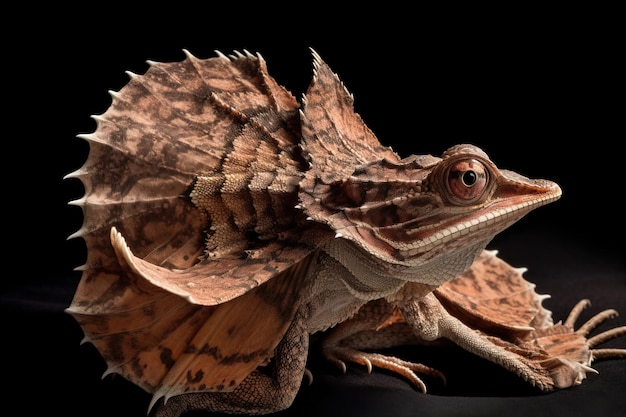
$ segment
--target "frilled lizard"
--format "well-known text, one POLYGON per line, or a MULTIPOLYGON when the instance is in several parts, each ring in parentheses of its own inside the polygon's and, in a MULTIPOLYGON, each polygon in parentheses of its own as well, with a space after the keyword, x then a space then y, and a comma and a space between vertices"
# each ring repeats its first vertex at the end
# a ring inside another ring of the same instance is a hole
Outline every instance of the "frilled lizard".
POLYGON ((438 370, 374 352, 382 347, 444 339, 497 364, 545 391, 580 384, 594 358, 626 357, 626 349, 596 349, 597 344, 626 333, 624 326, 587 339, 594 326, 617 313, 606 309, 576 331, 573 325, 585 302, 580 303, 565 322, 554 324, 540 297, 521 274, 484 247, 495 235, 534 209, 558 199, 562 191, 554 182, 532 179, 498 168, 481 149, 469 144, 451 147, 439 157, 418 154, 402 159, 391 149, 382 145, 353 109, 353 98, 333 72, 314 51, 314 79, 300 103, 268 74, 263 58, 246 52, 200 60, 190 54, 180 63, 151 63, 145 75, 130 74, 131 81, 113 96, 111 107, 98 117, 96 132, 80 136, 91 144, 86 164, 69 176, 81 178, 87 192, 75 203, 84 209, 84 226, 74 235, 85 238, 89 255, 69 312, 86 332, 84 341, 93 343, 108 364, 107 373, 118 373, 152 394, 155 416, 168 417, 199 409, 232 413, 266 414, 290 407, 307 372, 306 365, 310 334, 328 332, 320 347, 325 357, 345 370, 346 361, 387 369, 408 378, 421 391, 427 390, 419 375, 441 376, 438 370))

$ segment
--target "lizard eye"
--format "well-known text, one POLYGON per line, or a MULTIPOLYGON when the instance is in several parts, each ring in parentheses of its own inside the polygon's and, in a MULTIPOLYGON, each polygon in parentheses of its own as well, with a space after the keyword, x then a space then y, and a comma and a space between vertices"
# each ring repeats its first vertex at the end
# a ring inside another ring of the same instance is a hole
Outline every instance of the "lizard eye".
POLYGON ((452 164, 448 170, 447 179, 447 183, 448 189, 451 193, 454 200, 460 203, 473 203, 477 201, 483 196, 489 177, 488 171, 483 163, 475 159, 465 159, 452 164))

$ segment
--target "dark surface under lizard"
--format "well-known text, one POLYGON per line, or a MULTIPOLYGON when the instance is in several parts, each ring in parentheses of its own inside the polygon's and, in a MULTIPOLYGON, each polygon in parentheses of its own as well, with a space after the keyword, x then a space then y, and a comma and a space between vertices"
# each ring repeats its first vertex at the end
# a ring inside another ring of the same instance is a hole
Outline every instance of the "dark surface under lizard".
MULTIPOLYGON (((361 366, 349 365, 345 375, 321 360, 313 344, 308 365, 314 376, 312 385, 303 385, 292 407, 276 416, 440 416, 531 415, 536 416, 587 415, 621 416, 626 408, 626 397, 622 394, 626 383, 626 360, 598 361, 593 365, 600 375, 590 374, 581 386, 543 395, 497 366, 454 348, 397 348, 393 352, 407 358, 425 363, 446 372, 447 386, 435 380, 424 379, 431 390, 427 395, 419 393, 400 377, 376 370, 371 375, 361 366)), ((3 293, 0 299, 2 327, 12 338, 3 342, 3 357, 9 370, 9 391, 18 396, 36 392, 35 396, 21 404, 23 414, 51 411, 67 416, 140 416, 146 413, 149 395, 117 376, 100 377, 105 369, 104 363, 91 344, 79 345, 83 333, 72 318, 62 311, 72 299, 75 277, 66 277, 37 287, 22 287, 3 293)), ((522 229, 496 240, 500 255, 516 266, 529 266, 524 277, 537 284, 537 292, 553 294, 543 305, 552 310, 555 320, 564 319, 572 306, 582 297, 590 298, 592 306, 585 310, 579 323, 605 308, 614 308, 623 313, 620 317, 605 322, 597 331, 626 324, 626 284, 623 261, 592 250, 585 250, 546 232, 522 229)), ((605 345, 622 348, 626 341, 622 337, 605 345)))
MULTIPOLYGON (((616 132, 623 132, 623 115, 614 98, 623 96, 617 31, 623 25, 610 19, 620 14, 603 7, 541 9, 494 15, 492 9, 418 15, 411 9, 375 7, 373 15, 339 16, 322 8, 291 16, 275 13, 268 17, 233 2, 234 10, 210 14, 166 7, 163 16, 132 15, 128 8, 101 7, 96 11, 72 6, 71 12, 53 3, 10 13, 14 23, 3 49, 6 71, 5 162, 16 161, 18 166, 2 177, 6 247, 0 309, 3 404, 15 403, 15 415, 145 416, 150 396, 118 377, 100 378, 106 367, 92 345, 79 345, 83 332, 64 310, 69 304, 81 274, 71 270, 85 261, 84 247, 79 240, 65 241, 81 224, 80 210, 66 203, 83 195, 78 180, 62 181, 63 176, 80 167, 86 155, 86 144, 74 136, 95 129, 88 115, 102 113, 111 102, 106 90, 117 90, 129 80, 124 71, 144 72, 146 59, 169 61, 183 59, 182 47, 201 57, 213 56, 214 48, 229 53, 233 48, 260 51, 270 64, 270 73, 298 97, 310 81, 311 58, 307 47, 315 47, 355 96, 355 108, 384 144, 391 144, 403 157, 413 153, 439 153, 451 145, 468 141, 481 146, 500 167, 514 169, 525 175, 555 180, 563 187, 564 198, 528 216, 490 244, 509 264, 529 267, 525 277, 552 298, 544 302, 556 319, 564 318, 578 299, 589 298, 593 305, 583 313, 583 319, 605 308, 617 308, 622 316, 603 324, 602 329, 626 324, 626 276, 623 211, 616 198, 623 191, 623 156, 616 150, 616 132), (214 23, 217 18, 231 23, 230 31, 214 23)), ((600 375, 590 375, 581 386, 548 394, 539 394, 505 371, 465 353, 397 350, 408 358, 421 360, 446 371, 448 387, 426 380, 431 392, 423 396, 400 377, 376 371, 369 376, 362 367, 350 366, 346 375, 321 362, 313 347, 309 362, 314 384, 302 388, 292 408, 278 416, 565 416, 579 415, 626 416, 626 361, 605 361, 594 364, 600 375)), ((624 338, 609 343, 617 348, 626 346, 624 338)))

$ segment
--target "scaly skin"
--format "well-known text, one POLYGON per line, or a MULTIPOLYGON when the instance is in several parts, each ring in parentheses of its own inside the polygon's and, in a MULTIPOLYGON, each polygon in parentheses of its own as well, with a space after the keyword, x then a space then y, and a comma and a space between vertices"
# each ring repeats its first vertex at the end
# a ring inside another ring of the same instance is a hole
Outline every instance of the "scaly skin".
MULTIPOLYGON (((114 96, 109 110, 96 118, 96 132, 80 136, 91 144, 86 164, 70 176, 81 178, 87 194, 76 202, 85 212, 83 227, 73 236, 85 238, 88 256, 81 282, 67 311, 74 316, 107 363, 107 373, 117 373, 153 394, 156 415, 170 417, 195 409, 264 415, 290 406, 304 377, 309 334, 337 327, 325 346, 326 355, 338 365, 347 360, 393 369, 426 390, 415 373, 441 374, 424 366, 376 354, 367 356, 358 350, 365 335, 401 328, 399 341, 448 339, 473 353, 493 361, 539 387, 563 387, 578 383, 589 361, 589 347, 622 333, 621 329, 589 341, 571 326, 555 329, 534 293, 504 293, 515 310, 505 321, 493 301, 475 309, 467 300, 464 285, 489 291, 496 286, 484 269, 483 249, 493 237, 531 211, 560 198, 560 188, 551 181, 530 179, 498 168, 480 148, 467 144, 453 146, 438 157, 417 154, 403 159, 379 141, 354 111, 353 99, 330 68, 314 53, 314 78, 301 104, 271 77, 261 56, 240 53, 201 60, 189 54, 181 63, 151 63, 147 73, 135 76, 114 96), (568 345, 588 354, 564 357, 551 335, 557 331, 572 336, 568 345), (530 308, 541 312, 525 324, 514 319, 530 308), (538 363, 533 342, 540 340, 547 346, 538 363)), ((516 273, 514 268, 500 265, 503 282, 516 273)), ((604 357, 623 355, 623 351, 591 350, 604 357)))

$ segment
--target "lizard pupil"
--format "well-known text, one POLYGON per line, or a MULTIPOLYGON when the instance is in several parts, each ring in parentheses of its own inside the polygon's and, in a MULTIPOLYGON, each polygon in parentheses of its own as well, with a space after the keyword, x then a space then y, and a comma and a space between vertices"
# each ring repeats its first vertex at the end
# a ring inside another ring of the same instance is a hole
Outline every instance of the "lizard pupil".
POLYGON ((468 170, 463 173, 462 178, 463 183, 467 186, 473 186, 477 181, 477 176, 476 172, 472 170, 468 170))

